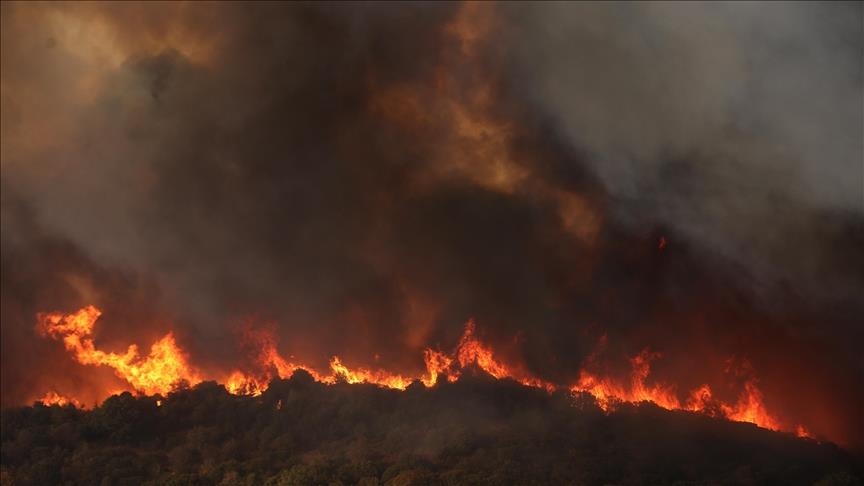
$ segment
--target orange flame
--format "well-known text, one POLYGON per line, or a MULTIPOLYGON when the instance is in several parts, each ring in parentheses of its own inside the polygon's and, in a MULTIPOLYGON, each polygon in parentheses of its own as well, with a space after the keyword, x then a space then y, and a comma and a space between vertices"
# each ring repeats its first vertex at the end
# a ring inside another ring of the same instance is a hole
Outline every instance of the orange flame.
POLYGON ((404 390, 414 381, 419 381, 428 387, 433 387, 441 376, 446 376, 448 381, 455 382, 466 367, 474 366, 496 378, 509 378, 528 386, 544 388, 551 392, 555 389, 554 385, 532 376, 495 358, 492 349, 475 338, 475 325, 473 321, 469 321, 453 355, 430 349, 424 351, 426 373, 419 376, 407 376, 380 369, 374 370, 362 367, 354 368, 348 367, 337 355, 332 358, 329 365, 329 374, 322 373, 309 366, 289 362, 281 356, 276 348, 275 340, 269 332, 259 330, 250 332, 248 336, 260 346, 258 365, 262 371, 254 375, 249 375, 238 370, 231 373, 225 380, 227 390, 233 394, 252 395, 261 395, 274 375, 265 370, 276 370, 275 375, 281 378, 289 378, 298 368, 309 372, 315 380, 322 383, 331 384, 342 381, 352 384, 367 383, 393 389, 404 390))
MULTIPOLYGON (((415 376, 401 374, 382 369, 350 368, 337 356, 332 357, 327 372, 320 372, 311 367, 283 358, 277 349, 275 336, 265 330, 249 330, 247 338, 253 346, 257 371, 251 373, 235 370, 222 380, 226 389, 232 394, 257 396, 266 391, 272 378, 290 378, 299 368, 307 371, 315 381, 326 384, 344 382, 349 384, 366 383, 403 391, 415 380, 428 387, 436 386, 442 376, 454 383, 468 368, 478 369, 497 379, 511 379, 523 385, 554 392, 558 387, 529 373, 521 366, 506 362, 476 336, 476 323, 469 319, 453 354, 426 348, 424 352, 425 373, 415 376)), ((762 393, 753 377, 745 382, 743 390, 735 403, 728 403, 715 398, 709 385, 705 384, 691 391, 682 404, 673 386, 660 383, 649 383, 650 364, 661 355, 645 350, 630 360, 632 369, 629 380, 621 381, 591 373, 583 368, 576 383, 570 387, 570 392, 587 392, 594 396, 602 410, 611 411, 620 402, 651 402, 665 409, 690 411, 722 416, 733 421, 749 422, 770 430, 789 430, 801 437, 811 437, 810 431, 800 425, 793 429, 784 429, 782 423, 767 410, 762 393)), ((149 357, 139 357, 136 345, 131 345, 125 354, 110 353, 97 349, 92 338, 93 327, 102 312, 91 305, 71 314, 51 313, 38 314, 37 330, 44 335, 61 340, 80 364, 109 366, 136 390, 147 395, 165 394, 182 382, 199 383, 202 379, 187 363, 185 356, 170 333, 152 345, 149 357)), ((81 404, 76 400, 51 392, 38 400, 46 404, 81 404)))
POLYGON ((474 337, 475 329, 475 324, 473 320, 469 320, 465 327, 463 335, 458 345, 457 352, 457 356, 459 364, 463 368, 467 367, 472 364, 476 365, 481 369, 496 378, 503 378, 512 375, 505 365, 495 360, 491 349, 482 344, 474 337))
POLYGON ((650 362, 660 356, 656 353, 651 353, 646 350, 631 359, 632 371, 630 383, 625 385, 609 378, 600 378, 584 370, 580 372, 579 382, 571 390, 588 392, 596 397, 600 406, 605 410, 611 409, 615 401, 635 402, 650 401, 664 408, 671 409, 681 408, 678 400, 670 387, 658 384, 646 385, 645 381, 650 371, 650 362))
POLYGON ((497 359, 490 348, 475 338, 475 324, 473 320, 469 320, 466 324, 464 332, 457 348, 457 357, 460 367, 464 368, 473 364, 497 379, 508 378, 527 386, 546 389, 551 392, 555 390, 554 384, 545 381, 531 375, 523 370, 509 366, 497 359))
POLYGON ((431 387, 435 385, 442 374, 447 375, 449 381, 456 381, 458 378, 458 372, 450 370, 454 362, 452 358, 444 353, 427 348, 424 352, 424 360, 427 370, 427 374, 420 379, 426 387, 431 387))
MULTIPOLYGON (((520 125, 496 115, 496 78, 475 60, 497 22, 492 3, 465 2, 442 33, 446 45, 456 45, 457 49, 445 49, 433 77, 427 83, 373 86, 368 109, 410 131, 427 131, 441 134, 444 143, 437 144, 431 156, 439 163, 430 164, 431 178, 462 178, 486 190, 507 194, 523 190, 555 204, 563 230, 585 243, 593 241, 600 228, 602 217, 586 198, 533 173, 512 149, 520 125)), ((265 392, 272 378, 290 378, 299 368, 307 371, 318 382, 332 384, 337 382, 366 383, 403 390, 415 379, 432 388, 442 376, 451 382, 458 380, 467 367, 475 367, 498 379, 509 378, 527 386, 556 391, 556 385, 532 375, 522 367, 504 360, 475 336, 475 323, 469 320, 455 350, 451 354, 430 349, 424 351, 425 373, 415 377, 360 367, 351 369, 337 356, 332 357, 327 371, 320 372, 309 366, 283 358, 272 335, 262 332, 252 333, 255 370, 234 370, 221 380, 230 393, 256 396, 265 392)), ((139 357, 137 346, 130 346, 125 354, 107 353, 96 348, 92 336, 93 327, 101 312, 92 305, 71 314, 40 314, 38 328, 42 334, 61 340, 80 364, 109 366, 135 389, 146 394, 165 394, 182 381, 194 384, 201 381, 199 374, 191 369, 171 332, 151 346, 149 357, 139 357)), ((766 411, 761 392, 753 381, 748 382, 738 401, 733 404, 717 402, 707 384, 694 390, 685 405, 680 402, 673 387, 657 383, 647 384, 651 361, 659 356, 646 351, 631 359, 633 371, 628 381, 621 382, 582 370, 570 391, 592 393, 604 409, 610 409, 616 401, 651 401, 664 408, 700 411, 717 408, 729 419, 753 422, 764 427, 777 429, 779 422, 766 411)), ((665 236, 658 241, 659 251, 667 247, 665 236)), ((66 399, 55 394, 44 397, 47 401, 66 399)), ((809 434, 802 426, 798 435, 809 434)))
POLYGON ((246 395, 257 396, 262 394, 267 388, 268 383, 258 378, 247 375, 238 370, 231 373, 225 380, 224 385, 227 391, 236 395, 246 395))
MULTIPOLYGON (((630 382, 625 384, 610 378, 601 378, 582 369, 578 383, 570 388, 575 392, 587 392, 596 397, 601 408, 608 411, 614 409, 616 402, 639 402, 648 401, 668 410, 685 410, 708 413, 715 410, 729 420, 752 423, 764 428, 777 431, 784 430, 780 422, 773 414, 769 413, 764 403, 763 396, 754 378, 745 382, 743 390, 734 404, 724 402, 715 398, 709 385, 704 384, 689 393, 689 397, 685 405, 680 402, 673 386, 659 384, 647 385, 645 381, 650 372, 650 362, 661 355, 645 350, 631 360, 632 370, 630 382)), ((796 434, 803 437, 810 435, 802 426, 798 426, 796 434)))
POLYGON ((781 428, 777 419, 768 413, 763 401, 763 397, 761 392, 753 381, 749 381, 744 384, 744 389, 737 402, 733 405, 723 403, 719 404, 726 417, 735 421, 748 422, 756 424, 761 427, 773 430, 780 430, 781 428))
POLYGON ((167 393, 184 381, 194 385, 201 381, 187 363, 184 355, 176 343, 173 334, 169 333, 152 345, 149 355, 145 358, 139 357, 138 348, 134 344, 129 346, 125 354, 118 354, 97 349, 93 341, 92 334, 95 323, 101 314, 100 310, 91 305, 72 314, 52 313, 39 314, 37 328, 41 334, 62 340, 67 350, 71 351, 78 362, 85 365, 103 365, 113 368, 116 375, 129 383, 135 390, 147 394, 167 393))
POLYGON ((40 398, 34 401, 40 402, 47 406, 56 405, 61 406, 72 405, 79 408, 81 407, 81 403, 78 400, 61 395, 54 391, 50 391, 40 398))
POLYGON ((812 434, 802 425, 798 425, 796 428, 796 436, 800 437, 801 438, 813 438, 812 434))
POLYGON ((338 377, 350 384, 363 383, 370 383, 389 388, 403 390, 407 388, 414 379, 408 378, 382 370, 376 370, 374 371, 363 368, 352 370, 345 366, 338 357, 333 357, 330 363, 330 367, 334 377, 338 377))

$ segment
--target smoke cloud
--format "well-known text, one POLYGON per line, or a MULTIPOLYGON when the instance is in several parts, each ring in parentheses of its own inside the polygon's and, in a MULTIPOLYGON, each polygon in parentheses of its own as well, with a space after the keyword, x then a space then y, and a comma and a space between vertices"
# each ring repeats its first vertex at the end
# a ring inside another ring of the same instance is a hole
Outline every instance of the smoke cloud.
POLYGON ((588 161, 612 195, 642 208, 634 217, 664 220, 702 243, 774 278, 795 278, 800 284, 820 275, 824 249, 810 234, 829 211, 859 223, 864 204, 862 153, 862 6, 856 3, 824 5, 809 3, 691 3, 685 6, 670 3, 654 2, 613 6, 594 3, 553 5, 548 8, 515 8, 515 54, 527 97, 539 103, 569 140, 592 153, 588 161))

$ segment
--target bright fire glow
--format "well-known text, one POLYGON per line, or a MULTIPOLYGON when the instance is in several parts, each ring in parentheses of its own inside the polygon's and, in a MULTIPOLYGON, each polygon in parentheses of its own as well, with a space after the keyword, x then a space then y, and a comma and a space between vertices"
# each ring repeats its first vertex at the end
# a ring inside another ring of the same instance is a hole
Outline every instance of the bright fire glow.
MULTIPOLYGON (((246 337, 255 353, 253 371, 235 370, 220 380, 231 394, 257 396, 265 392, 273 378, 290 378, 298 369, 306 370, 316 382, 332 385, 339 382, 351 384, 365 383, 403 391, 415 381, 429 387, 436 386, 442 377, 453 383, 468 370, 479 370, 497 379, 510 379, 525 386, 543 389, 551 393, 561 387, 528 373, 523 366, 505 361, 488 344, 477 339, 475 321, 469 320, 457 345, 452 354, 427 348, 424 352, 425 373, 414 375, 395 373, 387 370, 348 366, 337 356, 332 356, 326 373, 280 356, 273 334, 264 330, 249 330, 246 337)), ((810 432, 802 426, 788 428, 774 415, 768 412, 762 394, 755 379, 746 380, 737 400, 731 404, 715 398, 709 385, 705 384, 690 392, 682 403, 673 385, 648 382, 652 361, 661 356, 646 350, 631 359, 631 373, 628 379, 621 380, 581 370, 577 382, 568 388, 573 393, 591 393, 604 411, 613 411, 619 402, 650 402, 665 409, 682 410, 719 415, 731 420, 752 423, 770 430, 787 430, 801 437, 811 437, 810 432)), ((184 382, 193 385, 203 380, 187 362, 185 355, 170 332, 152 346, 148 357, 139 357, 136 345, 131 345, 124 355, 97 350, 92 338, 93 327, 102 312, 95 307, 87 306, 72 314, 52 313, 39 313, 37 328, 43 335, 62 340, 76 361, 84 365, 99 365, 112 367, 116 375, 127 381, 133 390, 146 395, 166 394, 184 382)), ((78 400, 50 392, 38 400, 49 405, 81 404, 78 400)))
POLYGON ((371 383, 389 388, 403 390, 407 388, 413 380, 413 378, 407 378, 397 374, 392 374, 383 370, 370 370, 363 368, 358 368, 353 370, 344 365, 338 357, 333 357, 330 363, 330 367, 334 375, 351 384, 362 383, 371 383))
POLYGON ((39 314, 37 328, 43 335, 62 340, 66 349, 70 351, 78 362, 85 365, 101 365, 113 368, 116 375, 126 381, 137 391, 147 394, 166 394, 184 381, 191 385, 197 384, 201 381, 197 374, 187 364, 185 356, 176 343, 173 334, 169 333, 152 345, 148 357, 140 357, 136 345, 130 345, 124 354, 103 351, 96 348, 92 336, 94 324, 101 314, 100 310, 91 305, 83 308, 73 314, 49 313, 39 314))
MULTIPOLYGON (((582 369, 578 383, 570 387, 573 392, 587 392, 596 397, 601 408, 608 411, 614 408, 616 402, 651 402, 661 407, 672 410, 686 410, 706 413, 718 409, 724 417, 734 421, 753 423, 764 428, 774 430, 783 430, 780 421, 768 411, 764 403, 763 396, 754 379, 746 381, 736 403, 727 403, 715 398, 709 385, 705 384, 690 392, 688 400, 681 404, 673 386, 661 384, 645 384, 650 371, 650 362, 661 355, 645 350, 631 360, 632 370, 629 382, 622 382, 606 377, 599 377, 582 369)), ((808 437, 809 433, 802 426, 798 426, 795 431, 797 436, 808 437)))
POLYGON ((581 371, 578 383, 572 387, 572 391, 588 392, 597 398, 599 406, 607 411, 617 401, 635 402, 650 401, 664 408, 671 409, 682 408, 674 392, 670 387, 658 384, 652 385, 646 385, 645 380, 650 372, 650 362, 660 355, 644 351, 631 360, 632 372, 629 383, 622 383, 607 377, 598 377, 584 370, 581 371))
POLYGON ((449 371, 453 365, 454 361, 452 358, 443 352, 426 349, 424 352, 424 360, 427 370, 427 374, 420 380, 428 387, 434 386, 437 382, 439 376, 446 375, 451 382, 458 380, 458 373, 454 371, 449 371))
POLYGON ((76 407, 81 407, 81 404, 78 400, 61 395, 54 391, 50 391, 40 398, 34 401, 43 403, 46 406, 56 405, 61 406, 72 405, 76 407))

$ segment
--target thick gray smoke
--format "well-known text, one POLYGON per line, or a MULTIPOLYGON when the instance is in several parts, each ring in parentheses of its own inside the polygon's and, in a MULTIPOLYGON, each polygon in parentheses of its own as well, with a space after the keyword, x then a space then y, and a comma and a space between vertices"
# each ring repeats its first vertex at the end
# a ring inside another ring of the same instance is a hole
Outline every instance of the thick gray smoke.
POLYGON ((762 3, 638 2, 625 4, 581 2, 512 6, 515 68, 519 70, 524 96, 539 104, 570 142, 592 154, 587 159, 612 196, 632 204, 622 213, 625 217, 659 219, 766 277, 795 279, 797 285, 819 280, 831 243, 824 244, 825 219, 832 214, 852 219, 859 226, 864 212, 864 77, 864 32, 861 3, 766 2, 762 3))

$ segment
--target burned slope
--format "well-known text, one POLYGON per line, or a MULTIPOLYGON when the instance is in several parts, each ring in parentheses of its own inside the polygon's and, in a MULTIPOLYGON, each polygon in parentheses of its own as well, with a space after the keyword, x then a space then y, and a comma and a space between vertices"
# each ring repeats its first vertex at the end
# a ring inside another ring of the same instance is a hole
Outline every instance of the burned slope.
POLYGON ((212 381, 162 397, 135 397, 127 393, 112 397, 92 411, 42 405, 2 410, 2 475, 4 484, 444 484, 816 484, 860 484, 861 461, 829 443, 822 443, 697 414, 666 411, 650 404, 622 405, 613 414, 602 413, 590 395, 550 394, 505 380, 495 381, 483 376, 469 376, 428 389, 418 385, 401 392, 368 385, 321 385, 301 371, 289 380, 276 380, 261 397, 237 397, 212 381))

